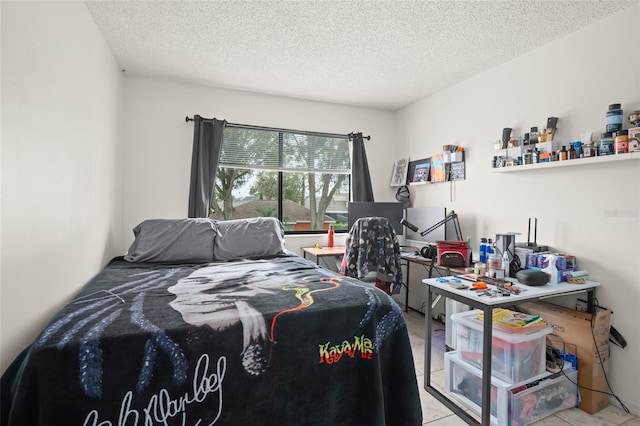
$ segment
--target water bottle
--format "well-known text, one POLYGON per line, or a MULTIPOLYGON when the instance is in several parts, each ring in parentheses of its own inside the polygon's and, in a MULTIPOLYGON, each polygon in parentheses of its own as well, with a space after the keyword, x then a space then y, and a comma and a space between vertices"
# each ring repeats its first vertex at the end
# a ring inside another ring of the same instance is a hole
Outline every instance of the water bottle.
POLYGON ((510 276, 510 265, 509 256, 506 250, 505 250, 502 257, 502 262, 501 266, 504 271, 505 278, 510 276))
POLYGON ((486 251, 487 261, 491 255, 494 254, 495 250, 494 251, 493 243, 491 238, 489 238, 486 247, 486 251))
POLYGON ((542 271, 548 274, 550 278, 549 280, 549 284, 554 285, 558 284, 560 280, 559 279, 559 272, 557 268, 556 263, 557 258, 556 255, 550 254, 546 254, 544 255, 547 266, 542 268, 542 271))
POLYGON ((329 225, 328 234, 328 241, 327 246, 330 247, 334 247, 334 234, 335 232, 332 224, 329 225))
POLYGON ((481 238, 481 241, 479 247, 479 261, 483 263, 487 263, 487 239, 485 238, 481 238))

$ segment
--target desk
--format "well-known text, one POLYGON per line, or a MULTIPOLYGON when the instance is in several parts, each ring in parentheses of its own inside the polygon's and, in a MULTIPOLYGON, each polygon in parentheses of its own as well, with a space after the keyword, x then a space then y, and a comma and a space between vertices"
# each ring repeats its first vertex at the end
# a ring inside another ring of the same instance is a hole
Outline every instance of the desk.
POLYGON ((588 292, 588 312, 594 312, 595 289, 601 284, 589 280, 584 284, 570 284, 564 283, 534 287, 518 285, 525 290, 519 295, 502 296, 493 298, 485 296, 479 296, 475 291, 465 290, 456 290, 447 283, 441 283, 433 278, 422 280, 428 286, 425 319, 425 344, 424 389, 450 409, 470 425, 480 424, 485 425, 490 425, 490 404, 492 332, 492 312, 493 308, 512 306, 520 303, 532 301, 579 292, 588 292), (439 391, 431 386, 431 350, 432 334, 431 327, 432 293, 459 301, 484 312, 483 331, 482 395, 481 414, 481 423, 477 422, 474 418, 439 391))
MULTIPOLYGON (((401 255, 401 259, 406 262, 406 275, 405 280, 406 284, 405 303, 405 312, 411 310, 422 314, 422 312, 417 309, 409 307, 409 303, 410 267, 411 262, 428 267, 428 277, 431 278, 434 276, 434 271, 439 277, 455 274, 464 274, 465 272, 464 268, 458 268, 443 266, 436 263, 431 260, 413 252, 403 252, 401 255)), ((440 296, 437 297, 436 302, 439 300, 440 296)))
POLYGON ((316 257, 316 262, 319 266, 321 257, 340 257, 344 255, 346 248, 345 246, 336 246, 332 247, 323 247, 319 248, 313 247, 303 247, 303 256, 306 260, 308 254, 316 257))

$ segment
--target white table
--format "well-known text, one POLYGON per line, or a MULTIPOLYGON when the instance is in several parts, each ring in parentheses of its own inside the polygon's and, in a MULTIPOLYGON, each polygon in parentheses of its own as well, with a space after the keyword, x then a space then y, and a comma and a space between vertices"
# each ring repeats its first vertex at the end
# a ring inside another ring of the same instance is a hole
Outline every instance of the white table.
MULTIPOLYGON (((420 250, 417 248, 413 248, 413 251, 401 253, 401 260, 405 261, 406 271, 405 280, 406 284, 405 301, 405 312, 411 310, 423 314, 420 310, 413 308, 409 306, 409 297, 410 277, 411 263, 419 264, 427 268, 429 278, 436 276, 441 277, 465 273, 465 269, 440 265, 435 262, 420 255, 413 252, 420 250)), ((439 299, 436 299, 433 305, 437 303, 439 299)))
MULTIPOLYGON (((572 284, 562 283, 553 285, 549 284, 542 286, 533 287, 521 285, 514 280, 510 280, 524 291, 517 295, 492 297, 486 296, 480 296, 480 292, 467 289, 463 290, 454 289, 449 283, 440 282, 435 278, 430 278, 422 281, 428 286, 425 316, 425 344, 424 389, 450 409, 470 425, 490 425, 491 352, 492 348, 492 312, 493 308, 507 307, 527 302, 553 297, 586 292, 588 297, 588 312, 594 312, 595 289, 601 284, 593 281, 588 281, 584 284, 572 284), (484 314, 483 329, 482 397, 481 412, 481 423, 478 423, 475 419, 446 396, 431 385, 431 381, 432 301, 433 294, 444 296, 482 310, 484 314)), ((496 288, 490 285, 489 288, 496 288)))

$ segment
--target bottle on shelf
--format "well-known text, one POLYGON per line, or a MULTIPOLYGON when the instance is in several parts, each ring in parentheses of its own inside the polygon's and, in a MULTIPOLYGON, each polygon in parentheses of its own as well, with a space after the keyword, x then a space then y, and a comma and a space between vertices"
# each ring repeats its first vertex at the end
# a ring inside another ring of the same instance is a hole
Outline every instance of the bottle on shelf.
POLYGON ((558 160, 560 161, 567 160, 568 158, 568 152, 565 145, 563 145, 561 149, 558 152, 558 160))
POLYGON ((335 232, 332 224, 329 224, 328 235, 328 239, 327 246, 330 247, 334 247, 334 236, 335 232))
POLYGON ((615 154, 625 153, 629 152, 629 147, 628 130, 619 130, 616 134, 614 140, 614 150, 615 154))
POLYGON ((573 145, 570 145, 570 147, 568 151, 568 159, 576 159, 577 157, 577 151, 573 145))
POLYGON ((540 151, 536 148, 532 153, 532 163, 539 163, 539 157, 540 151))
POLYGON ((529 135, 529 140, 531 144, 535 144, 539 142, 539 134, 538 127, 531 127, 529 135))
POLYGON ((608 155, 614 154, 614 138, 611 132, 605 132, 601 134, 601 139, 599 145, 599 149, 598 154, 599 156, 608 155))
POLYGON ((622 129, 622 121, 623 111, 620 104, 610 104, 606 115, 607 119, 606 132, 616 132, 622 129))

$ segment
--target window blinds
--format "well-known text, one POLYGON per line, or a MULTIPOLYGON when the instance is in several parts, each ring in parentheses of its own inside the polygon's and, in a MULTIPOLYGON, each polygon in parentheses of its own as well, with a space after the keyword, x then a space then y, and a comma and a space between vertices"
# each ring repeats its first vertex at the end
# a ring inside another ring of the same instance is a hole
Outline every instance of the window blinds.
POLYGON ((220 167, 251 169, 288 172, 308 172, 342 174, 349 174, 351 170, 349 143, 346 136, 333 135, 316 133, 308 133, 237 126, 225 128, 219 163, 220 167))

